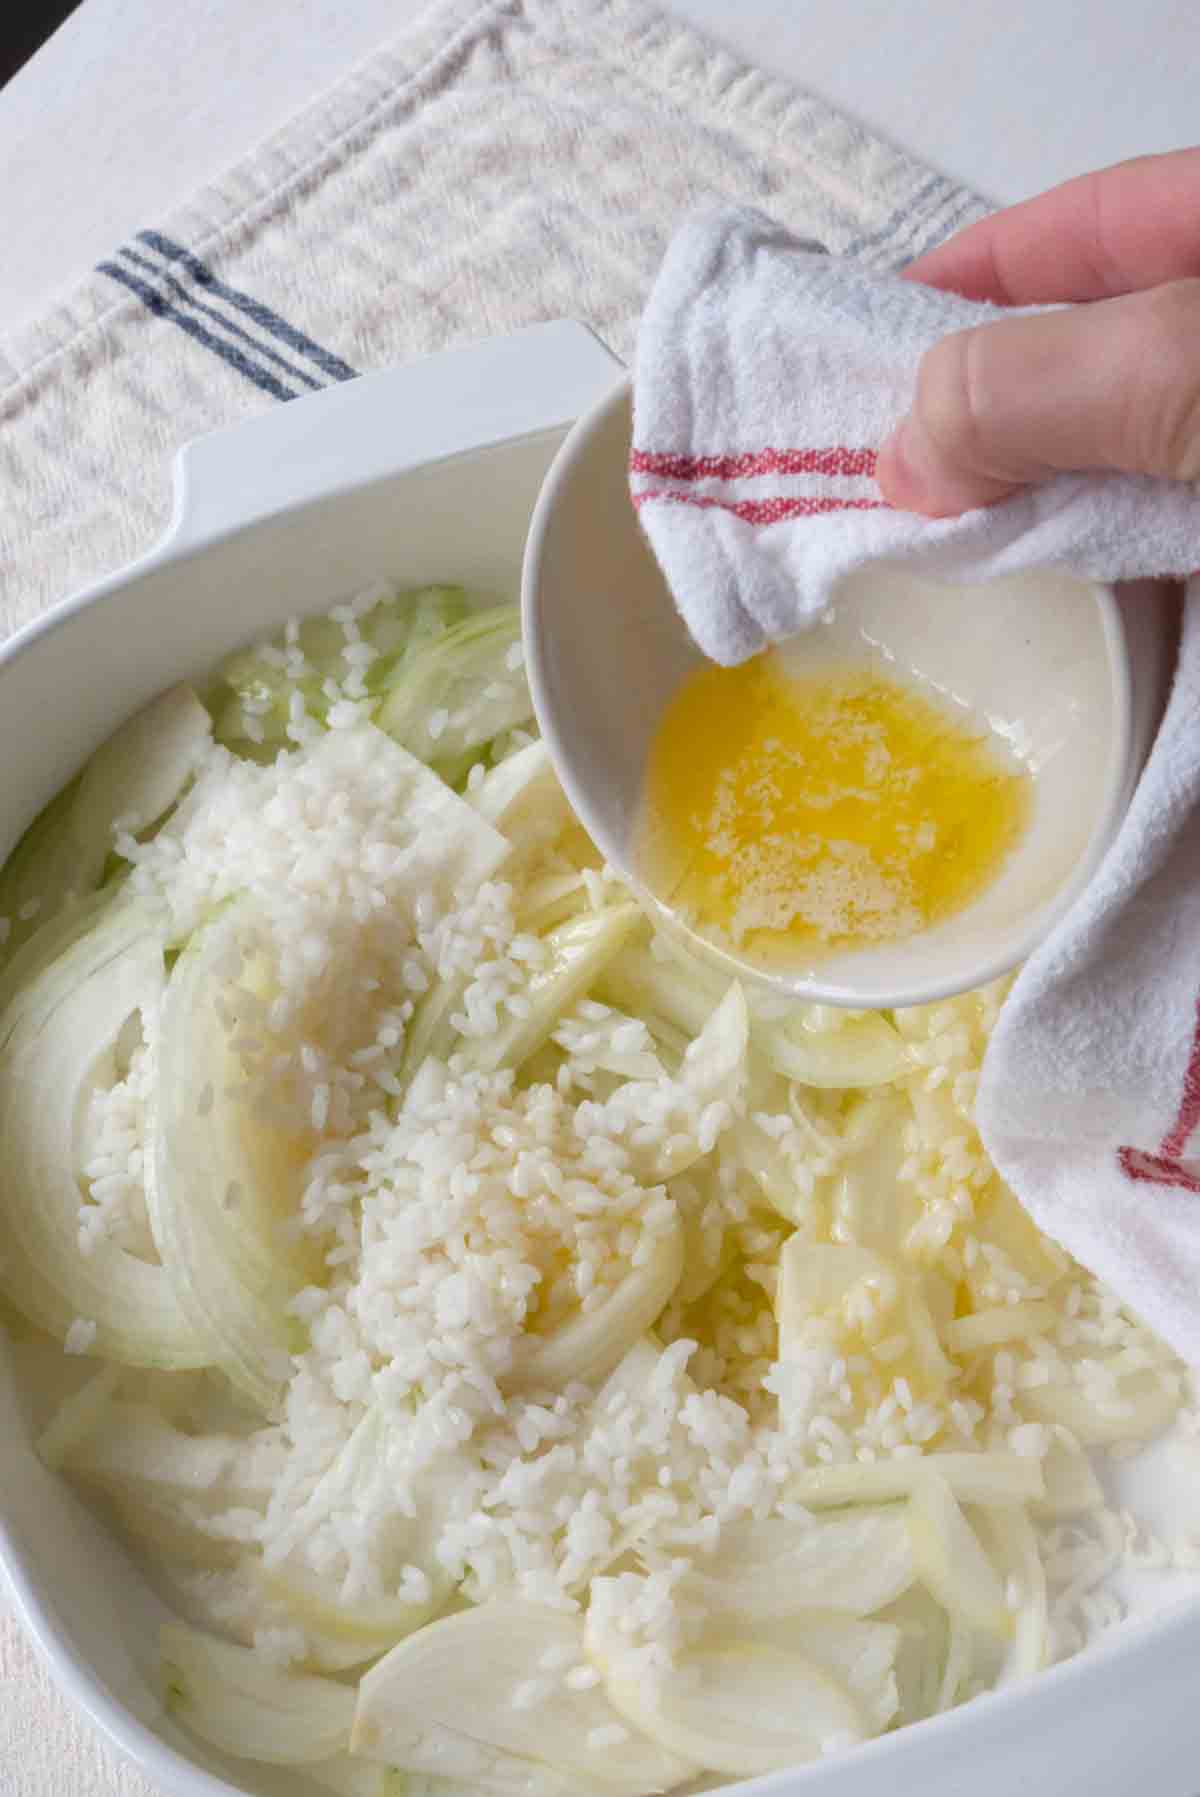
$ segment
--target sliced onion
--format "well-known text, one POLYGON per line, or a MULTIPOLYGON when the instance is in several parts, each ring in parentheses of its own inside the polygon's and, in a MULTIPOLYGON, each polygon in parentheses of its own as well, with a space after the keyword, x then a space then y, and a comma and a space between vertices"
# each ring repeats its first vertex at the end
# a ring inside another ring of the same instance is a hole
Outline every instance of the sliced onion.
POLYGON ((8 971, 38 969, 12 996, 0 1020, 0 1210, 8 1225, 0 1267, 0 1288, 25 1316, 62 1341, 76 1318, 97 1324, 92 1353, 123 1364, 180 1368, 210 1364, 211 1347, 182 1311, 172 1274, 102 1239, 87 1256, 79 1248, 80 1185, 72 1147, 77 1110, 97 1063, 110 1053, 131 1015, 156 1013, 163 985, 163 939, 157 914, 119 896, 87 910, 88 927, 76 935, 70 922, 49 925, 51 957, 39 965, 38 933, 8 971))
MULTIPOLYGON (((996 1176, 976 1201, 979 1237, 1000 1253, 1026 1284, 1048 1293, 1071 1274, 1073 1264, 1064 1251, 1040 1231, 1012 1193, 996 1176)), ((990 1257, 982 1252, 964 1273, 975 1310, 984 1309, 992 1302, 985 1288, 994 1283, 995 1275, 990 1257)), ((940 1098, 950 1102, 941 1087, 937 1092, 922 1094, 922 1103, 940 1098)), ((962 1122, 957 1120, 958 1131, 962 1132, 962 1122)))
POLYGON ((717 1200, 717 1215, 721 1214, 721 1192, 715 1167, 693 1166, 688 1174, 671 1183, 669 1190, 676 1202, 684 1233, 683 1267, 676 1296, 684 1306, 697 1302, 709 1292, 737 1257, 737 1241, 733 1231, 722 1226, 715 1257, 711 1254, 712 1240, 704 1222, 704 1214, 713 1198, 717 1200))
POLYGON ((590 908, 587 882, 581 872, 547 874, 528 882, 522 893, 517 918, 518 928, 540 934, 590 908))
POLYGON ((602 1687, 573 1690, 565 1682, 565 1669, 586 1659, 579 1617, 515 1600, 498 1599, 429 1625, 396 1647, 361 1679, 352 1740, 353 1751, 409 1770, 432 1770, 424 1743, 431 1728, 465 1736, 483 1746, 542 1764, 589 1787, 631 1792, 668 1790, 694 1768, 635 1732, 602 1746, 589 1744, 589 1735, 619 1723, 602 1687))
POLYGON ((393 1433, 387 1410, 379 1404, 367 1412, 302 1505, 277 1503, 268 1515, 262 1564, 253 1569, 254 1584, 266 1601, 303 1627, 313 1643, 315 1660, 324 1667, 346 1668, 378 1656, 430 1621, 445 1606, 453 1591, 453 1581, 438 1562, 434 1550, 436 1529, 448 1496, 468 1472, 462 1458, 448 1453, 423 1470, 414 1513, 405 1523, 402 1537, 393 1528, 390 1551, 394 1566, 414 1566, 425 1574, 429 1594, 417 1601, 394 1593, 348 1602, 336 1584, 318 1576, 304 1563, 304 1548, 312 1535, 339 1512, 370 1512, 393 1478, 388 1455, 393 1433))
POLYGON ((1001 1685, 1025 1681, 1046 1667, 1049 1659, 1049 1627, 1046 1577, 1034 1528, 1025 1511, 1014 1505, 986 1507, 979 1514, 984 1533, 1006 1580, 1006 1586, 1015 1611, 1014 1633, 1011 1648, 996 1684, 1001 1685))
POLYGON ((1031 1514, 1039 1520, 1063 1520, 1102 1508, 1105 1503, 1105 1495, 1088 1455, 1072 1438, 1064 1439, 1070 1433, 1057 1427, 1052 1433, 1048 1447, 1039 1460, 1044 1482, 1044 1490, 1031 1504, 1031 1514))
POLYGON ((938 1711, 949 1648, 949 1620, 945 1611, 922 1585, 915 1586, 880 1614, 880 1620, 894 1625, 898 1638, 894 1670, 899 1705, 898 1724, 909 1724, 938 1711))
POLYGON ((118 824, 136 836, 151 827, 175 802, 192 775, 212 733, 209 714, 189 685, 181 684, 169 688, 124 722, 90 758, 82 774, 70 829, 78 847, 86 833, 90 851, 84 859, 89 876, 85 887, 98 884, 118 824))
POLYGON ((1151 1367, 1121 1378, 1114 1407, 1092 1400, 1080 1386, 1051 1383, 1022 1390, 1019 1399, 1021 1410, 1035 1421, 1063 1425, 1083 1446, 1102 1446, 1132 1440, 1146 1440, 1164 1430, 1177 1413, 1181 1402, 1176 1388, 1151 1367))
POLYGON ((908 1498, 926 1471, 939 1475, 961 1502, 987 1504, 1031 1502, 1041 1497, 1046 1486, 1041 1459, 1001 1451, 949 1452, 811 1468, 790 1480, 784 1491, 788 1501, 808 1507, 819 1508, 866 1502, 884 1502, 908 1498))
POLYGON ((911 1118, 911 1102, 906 1093, 888 1091, 859 1104, 852 1113, 834 1181, 831 1228, 835 1240, 854 1243, 877 1252, 890 1261, 897 1257, 909 1229, 919 1216, 921 1207, 911 1187, 900 1182, 900 1170, 906 1157, 904 1130, 911 1118))
MULTIPOLYGON (((42 1005, 44 995, 38 988, 38 981, 48 968, 96 928, 108 929, 117 918, 119 905, 124 922, 133 903, 122 892, 121 882, 115 882, 111 888, 70 903, 35 932, 0 969, 0 1050, 31 1008, 42 1005)), ((154 927, 149 907, 140 907, 140 921, 135 927, 154 927)), ((165 943, 165 924, 158 933, 165 943)))
POLYGON ((449 1596, 450 1582, 445 1576, 432 1578, 429 1600, 419 1603, 392 1596, 361 1602, 346 1602, 305 1567, 290 1563, 282 1566, 255 1566, 264 1598, 272 1608, 279 1609, 302 1628, 312 1641, 315 1659, 327 1670, 347 1669, 376 1658, 431 1621, 449 1596))
POLYGON ((513 845, 515 864, 527 863, 553 842, 572 821, 572 813, 557 778, 547 747, 539 738, 489 771, 475 789, 466 794, 467 801, 513 845))
POLYGON ((816 1088, 847 1089, 873 1087, 889 1084, 911 1072, 913 1063, 903 1039, 887 1019, 876 1013, 845 1021, 833 1028, 821 1027, 816 1017, 821 1007, 803 1006, 785 1020, 756 1029, 756 1039, 773 1068, 788 1080, 816 1088))
POLYGON ((212 731, 209 715, 189 686, 170 687, 124 723, 93 755, 81 775, 59 794, 30 827, 0 870, 0 914, 9 917, 10 927, 0 960, 9 959, 27 938, 56 915, 68 900, 90 894, 100 887, 118 824, 137 835, 157 821, 174 803, 193 772, 212 731), (25 920, 20 912, 33 900, 36 904, 35 917, 25 920))
POLYGON ((1010 1637, 1014 1628, 1000 1576, 945 1480, 928 1471, 918 1480, 908 1507, 908 1523, 917 1575, 951 1616, 998 1637, 1010 1637))
POLYGON ((604 1379, 661 1313, 676 1289, 683 1266, 683 1231, 678 1225, 653 1239, 645 1264, 634 1267, 593 1310, 579 1312, 546 1336, 528 1332, 516 1344, 512 1368, 503 1381, 508 1389, 543 1389, 557 1392, 574 1379, 592 1384, 604 1379))
MULTIPOLYGON (((545 1763, 486 1745, 461 1732, 431 1722, 404 1735, 403 1768, 392 1771, 399 1785, 396 1797, 495 1797, 594 1797, 612 1790, 562 1773, 545 1763)), ((369 1725, 356 1748, 364 1765, 376 1750, 371 1744, 373 1734, 369 1725)))
POLYGON ((60 1405, 36 1444, 39 1457, 50 1470, 59 1470, 81 1450, 110 1413, 112 1402, 120 1383, 121 1368, 115 1364, 102 1367, 60 1405))
POLYGON ((214 1511, 236 1507, 265 1510, 278 1474, 277 1456, 251 1439, 216 1433, 189 1435, 177 1429, 148 1404, 117 1400, 109 1402, 100 1427, 91 1430, 64 1458, 69 1470, 90 1481, 126 1492, 135 1498, 161 1505, 178 1502, 204 1506, 214 1511))
POLYGON ((722 1147, 729 1157, 754 1183, 765 1202, 776 1214, 792 1224, 807 1238, 811 1236, 813 1227, 812 1203, 784 1147, 765 1133, 752 1118, 743 1118, 732 1125, 722 1147))
MULTIPOLYGON (((894 1081, 912 1068, 910 1055, 899 1033, 880 1015, 864 1015, 831 1029, 817 1023, 818 1007, 798 1007, 802 1015, 778 1022, 756 1013, 754 1017, 754 1038, 767 1063, 786 1079, 819 1088, 848 1088, 873 1086, 894 1081)), ((662 956, 645 947, 629 948, 606 974, 606 997, 635 1014, 660 1020, 692 1037, 700 1033, 721 992, 720 975, 709 965, 671 941, 662 956)))
POLYGON ((951 1709, 964 1697, 973 1666, 973 1648, 977 1638, 971 1626, 958 1616, 950 1616, 949 1631, 944 1667, 936 1705, 936 1713, 943 1713, 951 1709))
POLYGON ((843 1322, 845 1301, 859 1288, 869 1292, 882 1312, 894 1306, 899 1294, 899 1277, 878 1254, 855 1244, 810 1242, 797 1235, 786 1240, 780 1254, 780 1271, 775 1304, 781 1358, 787 1358, 803 1348, 810 1337, 813 1320, 832 1317, 843 1322))
POLYGON ((0 973, 49 923, 58 920, 72 895, 92 888, 80 882, 75 848, 67 833, 79 787, 78 777, 61 790, 31 822, 0 868, 0 914, 9 922, 5 941, 0 947, 0 973), (34 915, 22 919, 21 911, 31 909, 34 915))
MULTIPOLYGON (((394 1565, 412 1566, 424 1573, 429 1592, 419 1601, 391 1594, 351 1602, 303 1564, 298 1552, 281 1558, 277 1539, 269 1557, 256 1572, 256 1579, 268 1602, 283 1607, 318 1645, 324 1664, 348 1667, 378 1656, 427 1623, 444 1608, 453 1593, 453 1580, 438 1562, 435 1553, 436 1535, 447 1494, 461 1483, 468 1470, 462 1457, 447 1455, 423 1472, 416 1512, 404 1525, 402 1538, 392 1531, 391 1554, 394 1565)), ((314 1492, 305 1508, 308 1526, 314 1526, 318 1506, 324 1519, 362 1497, 369 1505, 372 1486, 389 1480, 386 1424, 352 1458, 339 1457, 323 1491, 314 1492)))
POLYGON ((753 1638, 798 1654, 828 1674, 848 1691, 873 1733, 882 1732, 895 1719, 900 1704, 895 1670, 902 1630, 890 1621, 861 1619, 832 1612, 808 1611, 794 1616, 755 1625, 753 1638))
MULTIPOLYGON (((742 987, 734 982, 711 1013, 699 1035, 689 1044, 679 1074, 679 1082, 698 1114, 713 1103, 737 1104, 746 1076, 749 1039, 749 1015, 742 987)), ((656 1181, 670 1180, 690 1167, 709 1150, 698 1134, 682 1132, 673 1135, 649 1157, 646 1177, 656 1181)))
POLYGON ((733 982, 711 1012, 702 1030, 688 1049, 681 1071, 681 1079, 699 1103, 707 1103, 720 1099, 735 1102, 745 1078, 749 1031, 749 1014, 744 992, 740 984, 733 982))
POLYGON ((901 1279, 900 1329, 907 1335, 913 1362, 929 1388, 942 1400, 959 1375, 959 1370, 944 1352, 930 1306, 925 1293, 926 1281, 909 1269, 901 1279))
POLYGON ((923 1379, 940 1397, 954 1378, 957 1370, 943 1351, 919 1275, 908 1268, 887 1260, 871 1249, 850 1241, 827 1243, 811 1241, 800 1230, 782 1247, 775 1309, 780 1333, 780 1354, 784 1359, 802 1349, 816 1332, 818 1340, 828 1339, 824 1323, 831 1318, 839 1328, 860 1326, 848 1312, 848 1302, 856 1292, 873 1299, 877 1314, 894 1313, 894 1328, 907 1337, 910 1359, 923 1379))
POLYGON ((724 1526, 715 1552, 697 1559, 681 1581, 680 1590, 716 1615, 737 1618, 740 1622, 793 1615, 796 1611, 817 1609, 864 1617, 895 1601, 912 1583, 917 1574, 904 1507, 872 1509, 865 1508, 799 1522, 776 1518, 738 1521, 724 1526))
POLYGON ((458 1032, 452 1020, 460 1011, 468 980, 466 973, 437 980, 420 1000, 406 1029, 401 1077, 410 1081, 430 1058, 445 1063, 458 1044, 458 1032))
MULTIPOLYGON (((172 1563, 199 1568, 225 1568, 245 1560, 245 1547, 213 1522, 231 1511, 264 1514, 276 1480, 279 1465, 271 1449, 252 1440, 214 1433, 192 1436, 179 1431, 147 1404, 112 1401, 94 1427, 62 1456, 63 1469, 101 1499, 142 1553, 151 1547, 172 1563)), ((219 1628, 225 1619, 212 1617, 219 1628)))
POLYGON ((281 1566, 336 1509, 351 1505, 356 1489, 365 1493, 380 1479, 384 1465, 388 1423, 381 1407, 377 1405, 366 1412, 299 1509, 288 1503, 281 1519, 275 1507, 269 1515, 264 1558, 268 1566, 281 1566))
POLYGON ((382 729, 451 782, 461 778, 489 740, 531 721, 532 707, 524 671, 507 667, 510 653, 520 639, 519 607, 501 604, 472 614, 428 640, 418 651, 403 658, 382 699, 377 721, 382 729))
POLYGON ((160 1648, 166 1682, 168 1707, 192 1732, 223 1751, 251 1760, 283 1765, 302 1765, 327 1759, 346 1748, 354 1718, 355 1698, 353 1690, 332 1680, 284 1670, 267 1663, 261 1654, 175 1622, 160 1628, 160 1648))
POLYGON ((690 1038, 700 1035, 721 995, 721 985, 710 969, 699 965, 683 968, 676 958, 660 959, 644 944, 627 945, 604 974, 600 994, 608 1002, 647 1020, 653 1030, 655 1019, 690 1038))
POLYGON ((593 1401, 595 1414, 602 1416, 614 1406, 627 1399, 641 1401, 650 1390, 654 1374, 660 1362, 662 1350, 654 1337, 647 1335, 633 1343, 599 1388, 593 1401))
MULTIPOLYGON (((439 1797, 435 1790, 424 1794, 414 1789, 411 1781, 387 1768, 355 1759, 348 1754, 341 1754, 305 1766, 305 1777, 325 1790, 333 1791, 336 1797, 439 1797)), ((452 1797, 448 1789, 441 1797, 452 1797)))
POLYGON ((844 1686, 799 1653, 733 1634, 684 1653, 673 1668, 647 1672, 638 1657, 610 1634, 589 1629, 589 1651, 603 1674, 611 1704, 633 1728, 640 1729, 668 1753, 734 1777, 752 1776, 821 1757, 868 1738, 864 1717, 844 1686))
POLYGON ((508 1018, 493 1034, 464 1043, 462 1051, 469 1065, 486 1070, 520 1066, 546 1042, 563 1017, 589 989, 612 958, 643 920, 639 908, 630 902, 596 913, 573 918, 550 933, 543 941, 548 952, 546 963, 532 975, 524 992, 529 1008, 525 1016, 508 1018))
MULTIPOLYGON (((495 1038, 482 1042, 463 1040, 453 1020, 460 1013, 470 977, 466 972, 438 980, 418 1003, 406 1032, 402 1075, 411 1078, 430 1055, 445 1061, 457 1051, 473 1066, 519 1065, 529 1060, 550 1036, 584 990, 590 987, 610 954, 616 953, 641 920, 632 907, 620 906, 598 914, 581 911, 573 899, 564 905, 561 893, 534 913, 523 910, 518 920, 522 929, 549 931, 544 940, 550 952, 549 964, 532 977, 525 994, 531 1006, 526 1018, 512 1020, 495 1038)), ((495 773, 503 772, 510 764, 505 761, 495 773)))
POLYGON ((251 1118, 237 1061, 217 1007, 228 985, 227 967, 246 919, 238 906, 197 934, 179 958, 169 980, 162 1011, 147 1163, 147 1205, 156 1247, 178 1298, 179 1308, 234 1387, 267 1416, 277 1408, 299 1336, 287 1306, 312 1271, 284 1226, 290 1198, 287 1175, 296 1163, 284 1141, 273 1154, 267 1128, 251 1118))
POLYGON ((945 1328, 944 1339, 952 1353, 966 1355, 1013 1341, 1027 1340, 1045 1333, 1055 1325, 1058 1315, 1055 1306, 1043 1300, 1033 1300, 1020 1303, 990 1308, 951 1320, 945 1328))
MULTIPOLYGON (((203 1510, 172 1500, 161 1501, 152 1494, 143 1494, 131 1485, 94 1486, 96 1498, 139 1556, 153 1556, 158 1565, 205 1574, 226 1573, 244 1563, 245 1547, 208 1528, 203 1510)), ((218 1607, 210 1612, 188 1612, 188 1618, 222 1632, 228 1629, 228 1620, 218 1607)))

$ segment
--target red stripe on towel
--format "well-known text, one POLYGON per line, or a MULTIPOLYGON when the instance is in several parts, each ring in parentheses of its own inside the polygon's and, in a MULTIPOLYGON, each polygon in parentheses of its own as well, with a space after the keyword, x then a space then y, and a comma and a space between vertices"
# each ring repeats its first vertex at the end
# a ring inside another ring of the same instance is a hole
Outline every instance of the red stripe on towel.
POLYGON ((1117 1154, 1119 1165, 1131 1180, 1180 1188, 1200 1196, 1200 1177, 1183 1166, 1181 1157, 1200 1120, 1200 998, 1198 998, 1196 1023, 1175 1121, 1163 1139, 1157 1155, 1126 1146, 1118 1147, 1117 1154))
POLYGON ((727 480, 753 477, 766 474, 844 476, 874 476, 877 454, 874 449, 834 446, 820 449, 768 449, 723 455, 698 456, 634 449, 630 456, 630 472, 683 481, 711 478, 727 480))
POLYGON ((1200 1120, 1200 998, 1197 1002, 1197 1018, 1176 1121, 1171 1130, 1164 1138, 1159 1151, 1162 1155, 1170 1159, 1178 1159, 1200 1120))
POLYGON ((752 525, 769 525, 788 520, 844 511, 865 511, 890 508, 881 500, 828 497, 776 497, 760 500, 731 501, 712 496, 664 489, 638 492, 633 495, 633 504, 639 508, 650 502, 686 505, 699 509, 720 509, 752 525))
POLYGON ((1122 1170, 1130 1180, 1168 1187, 1181 1188, 1195 1195, 1200 1195, 1200 1177, 1186 1169, 1180 1161, 1159 1155, 1154 1155, 1126 1146, 1118 1148, 1117 1157, 1122 1170))

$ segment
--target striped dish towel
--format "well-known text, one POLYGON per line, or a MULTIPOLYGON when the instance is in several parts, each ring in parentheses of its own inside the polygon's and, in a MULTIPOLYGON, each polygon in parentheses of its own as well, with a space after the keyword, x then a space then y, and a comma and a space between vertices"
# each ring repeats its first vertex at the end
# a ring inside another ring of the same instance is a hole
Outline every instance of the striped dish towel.
MULTIPOLYGON (((902 264, 984 210, 973 195, 897 153, 815 98, 767 77, 634 0, 446 0, 206 191, 118 248, 49 314, 0 345, 0 637, 150 546, 170 516, 172 454, 194 436, 365 371, 549 318, 572 316, 587 322, 620 355, 631 353, 636 323, 676 220, 698 205, 726 202, 760 205, 795 231, 880 268, 902 264)), ((112 1755, 51 1688, 14 1621, 0 1614, 0 1787, 5 1797, 154 1797, 148 1782, 112 1755)))
POLYGON ((911 407, 922 357, 940 338, 1015 311, 958 297, 831 254, 752 208, 724 206, 697 212, 675 235, 642 316, 634 377, 634 445, 629 464, 632 497, 680 613, 698 646, 715 661, 731 665, 816 623, 840 582, 873 562, 901 563, 913 573, 973 583, 1041 568, 1062 568, 1104 582, 1187 575, 1200 564, 1200 496, 1192 484, 1112 473, 1062 474, 956 518, 928 519, 886 505, 874 480, 876 451, 911 407))
POLYGON ((764 75, 634 0, 446 0, 218 182, 116 250, 49 314, 0 344, 0 636, 150 545, 169 517, 171 455, 189 438, 317 387, 462 342, 558 316, 583 319, 621 356, 631 353, 638 317, 676 219, 700 204, 731 201, 762 206, 795 232, 884 268, 908 260, 984 209, 973 196, 886 146, 818 100, 764 75))

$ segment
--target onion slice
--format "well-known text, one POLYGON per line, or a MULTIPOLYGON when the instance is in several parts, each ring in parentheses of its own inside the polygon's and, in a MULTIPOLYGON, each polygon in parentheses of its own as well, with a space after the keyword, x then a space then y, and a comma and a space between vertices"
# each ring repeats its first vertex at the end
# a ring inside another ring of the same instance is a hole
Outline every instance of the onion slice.
POLYGON ((918 1576, 945 1609, 964 1624, 1003 1638, 1013 1635, 1013 1621, 1001 1579, 975 1531, 944 1479, 927 1471, 917 1482, 908 1509, 909 1530, 918 1576))
POLYGON ((219 1008, 230 983, 229 964, 240 961, 238 940, 245 913, 236 905, 195 935, 173 968, 162 1009, 146 1178, 148 1212, 156 1247, 186 1320, 209 1346, 210 1358, 257 1409, 269 1416, 277 1409, 300 1335, 288 1311, 289 1300, 305 1281, 305 1266, 283 1226, 290 1192, 270 1189, 287 1157, 265 1153, 265 1131, 251 1116, 246 1088, 219 1008))
POLYGON ((742 1623, 791 1615, 800 1610, 824 1610, 852 1616, 868 1616, 894 1601, 915 1581, 917 1570, 904 1507, 850 1510, 844 1514, 794 1522, 779 1518, 740 1521, 724 1525, 716 1551, 698 1559, 680 1581, 680 1594, 719 1615, 742 1623))
POLYGON ((169 1709, 194 1733, 219 1749, 252 1760, 283 1765, 301 1765, 326 1760, 346 1748, 354 1718, 355 1700, 353 1690, 331 1679, 287 1671, 267 1663, 258 1651, 233 1644, 180 1623, 167 1623, 160 1629, 160 1645, 169 1709))
POLYGON ((652 1240, 646 1261, 634 1267, 593 1310, 581 1311, 546 1335, 528 1332, 516 1344, 513 1364, 503 1383, 510 1389, 544 1389, 557 1392, 573 1381, 595 1383, 605 1379, 665 1308, 677 1286, 683 1265, 683 1230, 677 1225, 652 1240))
POLYGON ((8 970, 33 973, 13 994, 0 1019, 0 1210, 7 1224, 0 1287, 21 1313, 62 1341, 77 1318, 97 1325, 91 1351, 98 1357, 131 1365, 192 1369, 212 1362, 211 1344, 181 1310, 177 1285, 169 1270, 145 1261, 102 1239, 88 1255, 79 1246, 80 1183, 73 1148, 76 1115, 96 1065, 111 1052, 130 1017, 156 1014, 163 987, 163 941, 159 918, 152 910, 118 896, 85 912, 87 927, 77 935, 72 920, 47 925, 52 951, 44 963, 35 937, 8 970))
POLYGON ((405 1769, 430 1771, 426 1739, 430 1728, 465 1737, 486 1748, 542 1764, 590 1789, 647 1792, 668 1790, 696 1769, 684 1759, 622 1726, 600 1684, 574 1689, 565 1675, 585 1662, 583 1630, 578 1617, 517 1600, 499 1599, 433 1623, 397 1646, 361 1679, 351 1750, 405 1769))
POLYGON ((650 1736, 664 1751, 734 1777, 746 1777, 813 1760, 866 1739, 870 1732, 859 1709, 844 1686, 800 1653, 735 1634, 709 1638, 703 1645, 681 1654, 673 1667, 646 1669, 639 1655, 610 1631, 588 1627, 588 1650, 603 1675, 610 1702, 629 1724, 650 1736))

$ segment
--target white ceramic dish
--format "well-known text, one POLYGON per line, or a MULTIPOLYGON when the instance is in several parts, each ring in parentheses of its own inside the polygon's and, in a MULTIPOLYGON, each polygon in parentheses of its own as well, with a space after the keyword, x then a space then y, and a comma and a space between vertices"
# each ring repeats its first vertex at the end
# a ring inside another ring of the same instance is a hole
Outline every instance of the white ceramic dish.
MULTIPOLYGON (((771 970, 771 982, 809 1000, 876 1008, 922 1003, 986 983, 1024 960, 1088 882, 1121 822, 1160 714, 1171 643, 1161 598, 1127 588, 1120 593, 1052 574, 991 582, 986 589, 940 584, 897 569, 859 573, 842 585, 829 621, 788 644, 786 655, 800 672, 837 662, 893 668, 989 722, 1036 775, 1031 823, 996 878, 964 911, 913 937, 771 970)), ((576 425, 556 457, 531 526, 522 593, 530 679, 540 725, 571 803, 605 854, 672 921, 647 878, 638 845, 645 764, 659 721, 685 675, 703 662, 680 620, 627 497, 630 401, 627 387, 608 395, 576 425)), ((744 963, 692 938, 731 973, 746 971, 744 963)))
MULTIPOLYGON (((145 559, 78 596, 8 644, 0 657, 0 854, 6 853, 29 819, 119 720, 168 682, 200 673, 237 643, 270 630, 296 611, 321 609, 387 569, 413 581, 449 577, 515 591, 528 521, 540 483, 568 422, 613 387, 620 370, 581 327, 554 324, 322 393, 192 446, 180 461, 176 515, 164 541, 145 559)), ((747 1797, 885 1797, 899 1787, 930 1797, 958 1797, 967 1778, 975 1797, 1011 1797, 1014 1791, 1124 1797, 1136 1782, 1159 1797, 1195 1797, 1200 1740, 1194 1669, 1200 1650, 1200 1603, 1113 1632, 1102 1646, 1020 1690, 988 1698, 824 1764, 737 1787, 747 1797)), ((316 1797, 317 1788, 287 1769, 247 1771, 202 1750, 165 1715, 157 1691, 156 1625, 163 1612, 134 1563, 70 1490, 37 1462, 6 1339, 0 1329, 0 1576, 57 1681, 100 1730, 173 1797, 316 1797)))

